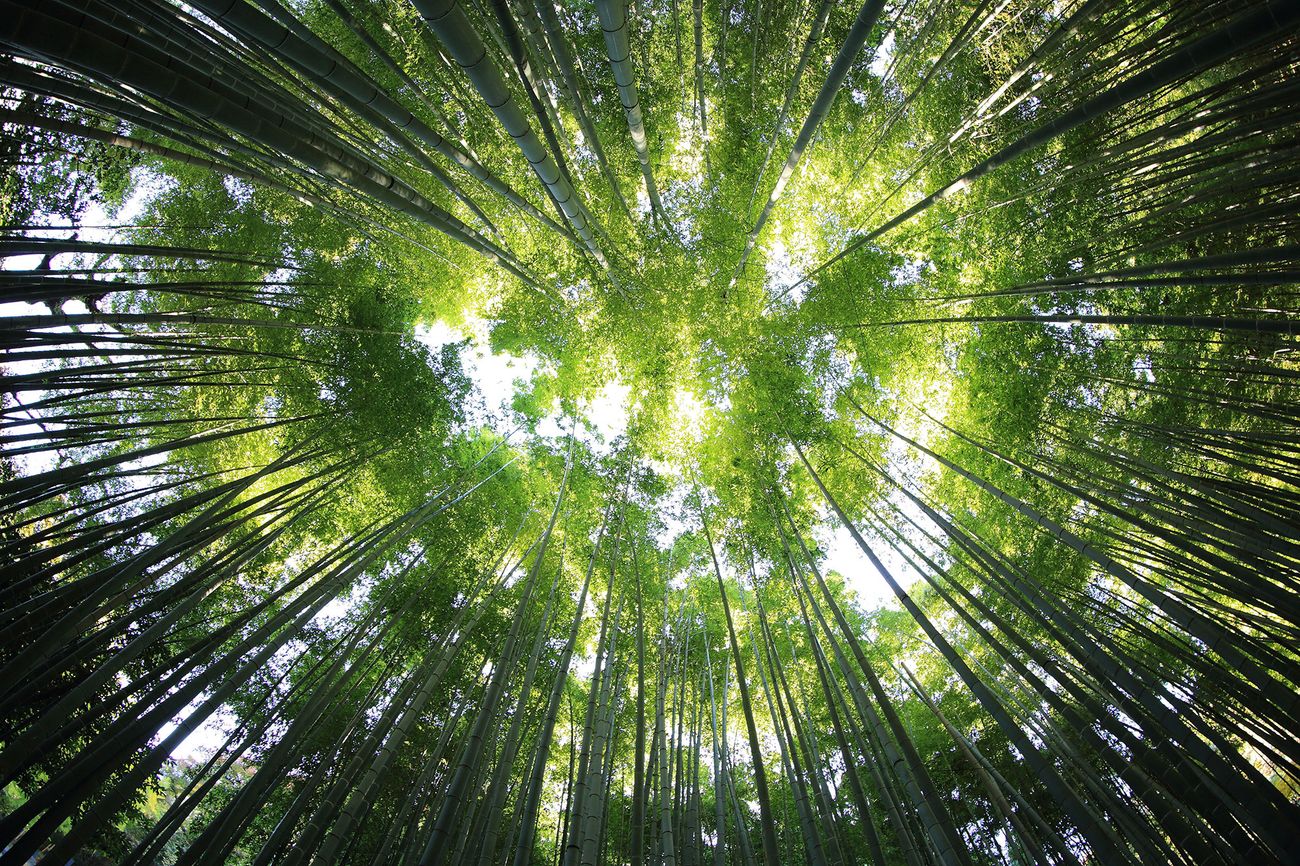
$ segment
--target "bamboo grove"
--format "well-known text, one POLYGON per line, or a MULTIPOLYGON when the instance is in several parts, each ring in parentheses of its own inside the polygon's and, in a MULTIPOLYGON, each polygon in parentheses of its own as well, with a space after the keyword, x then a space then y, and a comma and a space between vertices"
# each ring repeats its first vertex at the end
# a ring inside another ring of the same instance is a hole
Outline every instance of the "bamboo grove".
POLYGON ((496 866, 1283 864, 1300 858, 1300 427, 1296 289, 1300 276, 1300 4, 1292 0, 562 0, 0 0, 0 379, 0 777, 0 863, 496 866), (483 383, 490 358, 523 359, 499 406, 483 383))

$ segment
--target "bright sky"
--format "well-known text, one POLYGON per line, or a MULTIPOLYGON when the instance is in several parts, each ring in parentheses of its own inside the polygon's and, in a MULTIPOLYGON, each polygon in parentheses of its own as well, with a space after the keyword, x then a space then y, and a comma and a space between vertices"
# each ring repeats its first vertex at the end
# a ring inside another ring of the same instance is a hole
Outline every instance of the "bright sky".
MULTIPOLYGON (((518 387, 525 384, 542 369, 541 360, 534 356, 518 356, 507 353, 493 353, 490 347, 488 323, 481 319, 472 319, 458 330, 442 322, 417 325, 415 337, 432 350, 437 350, 448 344, 468 340, 460 354, 463 371, 473 384, 483 405, 484 415, 477 418, 471 411, 471 420, 500 422, 510 417, 512 399, 518 387)), ((598 453, 608 453, 610 443, 626 431, 630 406, 630 386, 616 378, 604 385, 583 408, 583 420, 591 429, 591 433, 579 428, 578 438, 598 453)), ((538 434, 549 439, 560 440, 568 436, 568 429, 557 406, 538 426, 538 434)))
POLYGON ((877 49, 868 68, 876 77, 883 77, 893 57, 895 45, 895 32, 891 29, 877 49))
MULTIPOLYGON (((837 526, 834 532, 822 536, 822 548, 826 553, 824 568, 825 572, 835 571, 843 576, 847 587, 856 594, 859 603, 864 610, 870 610, 886 605, 894 596, 885 580, 875 570, 845 527, 837 526)), ((908 581, 902 577, 911 573, 890 549, 872 548, 885 564, 905 585, 908 581)))

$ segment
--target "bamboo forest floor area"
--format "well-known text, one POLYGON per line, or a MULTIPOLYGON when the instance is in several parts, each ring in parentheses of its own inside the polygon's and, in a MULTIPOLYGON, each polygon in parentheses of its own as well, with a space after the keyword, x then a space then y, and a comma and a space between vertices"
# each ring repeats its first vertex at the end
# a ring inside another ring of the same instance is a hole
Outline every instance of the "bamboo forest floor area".
POLYGON ((0 864, 164 866, 1283 866, 1300 855, 1300 0, 0 0, 0 864))

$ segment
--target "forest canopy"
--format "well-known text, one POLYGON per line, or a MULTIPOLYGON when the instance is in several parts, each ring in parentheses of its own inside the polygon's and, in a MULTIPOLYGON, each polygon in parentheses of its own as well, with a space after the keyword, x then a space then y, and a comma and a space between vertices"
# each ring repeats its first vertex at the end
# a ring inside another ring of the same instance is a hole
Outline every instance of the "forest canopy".
POLYGON ((1300 419, 1296 287, 1300 282, 1300 4, 1292 0, 246 0, 0 0, 0 855, 0 864, 643 866, 1279 865, 1300 862, 1300 419))

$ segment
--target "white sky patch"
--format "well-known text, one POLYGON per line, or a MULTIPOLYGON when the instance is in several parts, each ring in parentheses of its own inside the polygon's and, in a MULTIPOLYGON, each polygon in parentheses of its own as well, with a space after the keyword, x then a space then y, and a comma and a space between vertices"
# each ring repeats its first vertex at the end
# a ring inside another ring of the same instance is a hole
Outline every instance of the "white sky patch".
POLYGON ((431 324, 417 324, 414 329, 416 339, 434 351, 439 350, 446 345, 466 338, 444 322, 436 321, 431 324))
MULTIPOLYGON (((223 745, 234 730, 235 720, 232 714, 223 706, 205 719, 173 749, 170 755, 173 760, 188 762, 204 762, 223 745)), ((192 714, 199 704, 207 699, 207 695, 201 695, 185 708, 175 720, 164 725, 155 736, 154 743, 160 742, 172 734, 178 726, 192 714)))
MULTIPOLYGON (((43 256, 39 253, 35 254, 12 256, 4 259, 0 266, 5 270, 31 270, 38 266, 43 256)), ((11 307, 22 305, 21 302, 13 302, 0 305, 0 309, 6 310, 11 307)), ((12 313, 7 311, 0 314, 5 315, 20 315, 23 313, 12 313)))
POLYGON ((778 236, 767 248, 765 265, 767 282, 773 297, 787 294, 792 286, 796 284, 801 276, 795 265, 793 258, 783 238, 778 236))
POLYGON ((584 412, 586 422, 600 436, 604 443, 608 444, 625 432, 628 425, 631 388, 620 380, 615 379, 606 383, 592 400, 587 405, 584 412))
POLYGON ((575 654, 570 665, 570 672, 578 681, 589 682, 594 672, 595 667, 596 655, 594 651, 589 653, 575 654))
MULTIPOLYGON (((31 422, 9 429, 8 435, 15 436, 36 434, 56 428, 62 429, 64 425, 37 411, 27 411, 24 404, 39 402, 49 396, 49 391, 37 390, 11 394, 13 405, 5 412, 10 418, 22 412, 31 422)), ((56 467, 60 454, 57 449, 10 455, 20 472, 25 478, 48 471, 56 467)), ((4 359, 3 369, 6 376, 30 375, 55 367, 53 362, 19 358, 16 360, 11 356, 4 359)), ((45 305, 22 302, 0 303, 0 318, 50 315, 50 310, 45 305)), ((88 309, 80 299, 71 299, 62 303, 58 311, 72 315, 89 313, 88 309)), ((63 333, 72 332, 72 327, 60 326, 41 330, 63 333)), ((5 261, 7 270, 11 262, 32 258, 24 256, 5 261)), ((36 267, 42 257, 38 255, 26 268, 36 267)), ((41 443, 29 440, 23 447, 33 447, 41 443)), ((94 329, 83 326, 80 330, 89 331, 94 329)), ((13 264, 14 269, 25 266, 13 264)))
POLYGON ((538 435, 558 443, 567 440, 571 428, 577 441, 584 443, 596 456, 608 456, 613 452, 612 443, 626 431, 629 415, 631 389, 618 378, 613 378, 600 389, 595 396, 584 402, 579 408, 580 416, 576 425, 562 413, 558 403, 553 407, 553 411, 539 422, 536 429, 538 435))
POLYGON ((868 69, 874 75, 879 78, 883 77, 893 59, 895 46, 895 35, 891 30, 877 48, 868 69))
MULTIPOLYGON (((835 571, 845 578, 846 586, 854 595, 864 610, 871 610, 883 606, 895 596, 882 576, 878 574, 847 529, 841 525, 821 545, 826 554, 823 564, 825 572, 835 571)), ((896 557, 893 551, 885 546, 880 549, 872 548, 896 577, 901 579, 903 565, 901 561, 893 562, 885 554, 896 557)))
POLYGON ((461 331, 441 321, 415 326, 415 338, 435 352, 450 343, 470 340, 460 353, 462 368, 466 376, 470 379, 482 400, 487 417, 475 417, 476 413, 470 412, 471 421, 487 423, 491 418, 502 419, 509 417, 512 402, 518 383, 528 381, 541 367, 540 359, 534 356, 518 356, 503 352, 495 353, 491 351, 488 333, 488 323, 480 318, 469 321, 461 331))
MULTIPOLYGON (((112 219, 97 202, 89 202, 82 219, 83 225, 72 228, 66 226, 36 227, 23 231, 24 235, 29 237, 67 239, 75 232, 79 241, 106 243, 118 240, 116 231, 99 227, 108 224, 130 225, 139 217, 146 203, 158 189, 158 184, 137 176, 137 186, 112 219)), ((0 259, 0 268, 7 270, 29 270, 38 266, 44 256, 40 253, 0 259)), ((75 254, 63 253, 54 257, 52 269, 57 271, 61 262, 65 263, 75 254)), ((23 315, 4 311, 0 315, 23 315)))
MULTIPOLYGON (((541 358, 491 351, 487 320, 475 319, 458 328, 441 321, 415 326, 415 338, 435 352, 449 344, 469 340, 468 344, 461 349, 460 356, 463 371, 472 383, 482 402, 485 415, 469 412, 471 422, 489 424, 509 418, 512 413, 511 405, 516 392, 543 368, 541 358)), ((615 376, 582 406, 582 423, 577 426, 575 436, 599 454, 609 453, 609 445, 626 431, 631 403, 631 388, 615 376)), ((556 441, 567 439, 571 427, 557 403, 537 425, 537 435, 556 441)))
POLYGON ((1136 378, 1144 380, 1149 383, 1154 383, 1156 380, 1154 369, 1150 358, 1135 358, 1132 364, 1133 371, 1136 378))
MULTIPOLYGON (((537 424, 536 431, 539 436, 555 441, 557 448, 560 442, 567 440, 570 431, 558 409, 544 418, 537 424)), ((577 430, 574 435, 577 436, 577 430)))
MULTIPOLYGON (((846 527, 838 525, 830 532, 831 516, 825 514, 818 542, 825 554, 823 563, 826 570, 838 572, 845 578, 847 588, 854 592, 865 611, 889 605, 896 600, 893 591, 860 548, 846 527)), ((922 527, 932 525, 918 506, 898 490, 894 490, 879 509, 895 528, 929 556, 942 564, 945 556, 908 523, 909 519, 922 527), (891 507, 897 515, 891 515, 891 507)), ((857 527, 868 545, 905 592, 923 577, 890 543, 873 531, 870 523, 858 520, 857 527)), ((918 559, 917 567, 928 567, 918 559)), ((906 544, 896 541, 906 551, 906 544)))
POLYGON ((341 622, 344 618, 355 611, 369 592, 369 587, 356 586, 348 596, 337 596, 325 604, 312 619, 313 624, 327 630, 341 622))

